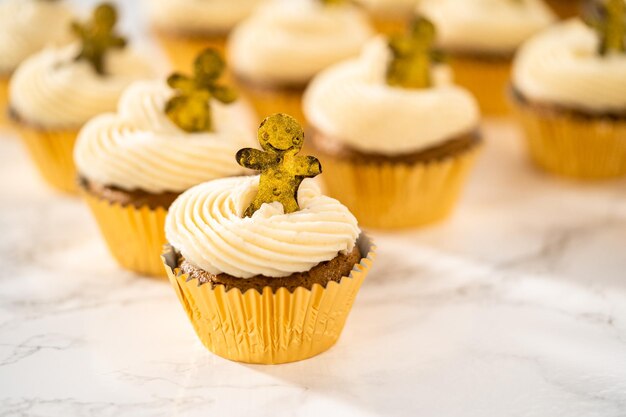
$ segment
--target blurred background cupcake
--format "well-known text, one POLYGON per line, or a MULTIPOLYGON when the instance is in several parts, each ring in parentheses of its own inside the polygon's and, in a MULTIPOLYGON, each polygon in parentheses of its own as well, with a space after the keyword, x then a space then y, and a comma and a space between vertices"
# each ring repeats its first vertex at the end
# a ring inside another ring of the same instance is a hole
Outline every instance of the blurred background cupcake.
POLYGON ((546 0, 546 3, 557 13, 560 18, 568 18, 578 16, 584 3, 584 0, 546 0))
POLYGON ((478 100, 483 114, 496 116, 508 114, 509 108, 506 98, 506 91, 510 76, 511 60, 518 46, 531 36, 554 22, 556 15, 540 0, 419 0, 417 11, 431 19, 438 29, 438 45, 448 56, 449 62, 455 73, 455 82, 469 90, 478 100))
POLYGON ((612 178, 626 175, 626 2, 622 0, 608 0, 596 3, 599 7, 588 18, 588 25, 578 18, 558 24, 531 39, 522 47, 515 60, 512 85, 515 108, 524 128, 530 155, 538 165, 551 172, 582 179, 612 178))
POLYGON ((114 109, 120 94, 132 81, 153 75, 153 70, 148 64, 148 59, 136 53, 130 46, 126 47, 126 40, 115 33, 116 12, 113 6, 104 3, 94 9, 92 17, 85 23, 75 23, 71 26, 78 41, 65 47, 48 47, 26 59, 15 72, 10 81, 10 115, 41 175, 53 187, 66 192, 76 192, 76 175, 72 155, 73 146, 79 130, 86 121, 97 114, 114 109))
POLYGON ((451 83, 449 67, 432 62, 437 57, 431 47, 435 35, 433 25, 424 18, 414 21, 409 35, 392 37, 388 42, 382 37, 368 43, 361 57, 331 67, 316 77, 305 94, 304 111, 309 121, 313 148, 322 162, 325 174, 323 178, 329 195, 341 199, 363 225, 378 228, 399 228, 419 226, 443 219, 452 211, 474 159, 480 139, 478 131, 480 115, 476 101, 466 90, 451 83))
POLYGON ((245 170, 237 164, 234 155, 238 149, 254 143, 256 119, 249 105, 238 98, 230 88, 217 81, 224 69, 224 62, 215 50, 207 50, 200 54, 195 63, 193 75, 174 74, 165 81, 138 81, 127 88, 120 99, 116 113, 102 114, 89 121, 81 131, 75 147, 75 157, 81 188, 111 252, 120 265, 130 270, 147 275, 164 275, 160 254, 165 243, 164 228, 165 216, 170 205, 180 193, 196 184, 216 178, 245 174, 245 170))
POLYGON ((144 0, 143 5, 147 13, 148 19, 154 34, 168 55, 175 69, 189 71, 190 66, 197 54, 207 47, 215 48, 224 56, 226 39, 228 34, 235 25, 250 15, 257 6, 265 0, 144 0))
POLYGON ((287 112, 303 122, 301 107, 301 96, 304 89, 313 76, 326 67, 343 59, 358 55, 360 48, 373 34, 365 13, 349 3, 317 0, 276 0, 262 7, 253 15, 235 28, 228 43, 231 68, 240 88, 251 100, 261 117, 278 112, 287 112))
POLYGON ((355 0, 355 2, 363 7, 368 13, 377 31, 387 35, 401 32, 405 29, 406 25, 415 15, 415 7, 418 0, 355 0))
POLYGON ((61 44, 71 41, 70 22, 72 18, 72 13, 69 7, 62 1, 18 0, 5 0, 0 3, 0 128, 8 126, 7 110, 9 77, 22 61, 45 46, 56 43, 61 44))

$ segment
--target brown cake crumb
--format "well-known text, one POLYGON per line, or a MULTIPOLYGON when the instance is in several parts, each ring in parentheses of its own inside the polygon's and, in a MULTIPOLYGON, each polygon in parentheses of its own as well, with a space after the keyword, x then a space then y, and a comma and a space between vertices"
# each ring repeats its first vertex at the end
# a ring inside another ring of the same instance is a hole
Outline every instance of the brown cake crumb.
POLYGON ((105 185, 90 181, 83 177, 80 180, 80 186, 89 193, 112 203, 117 203, 123 206, 131 205, 137 207, 147 206, 152 209, 159 207, 167 209, 180 194, 175 192, 167 192, 155 194, 146 191, 140 190, 127 191, 117 187, 105 185))
POLYGON ((354 248, 349 254, 340 254, 331 260, 319 264, 308 271, 300 273, 295 273, 285 277, 270 277, 259 275, 245 279, 232 276, 224 273, 215 275, 194 266, 183 258, 181 254, 177 262, 182 274, 188 274, 190 280, 197 280, 200 285, 209 284, 212 288, 217 285, 224 285, 227 291, 233 288, 237 288, 243 293, 250 289, 254 289, 261 293, 265 287, 270 287, 273 292, 283 287, 292 292, 300 286, 311 290, 314 284, 318 284, 325 288, 329 281, 339 282, 344 277, 348 277, 355 265, 361 261, 361 254, 356 244, 354 248))

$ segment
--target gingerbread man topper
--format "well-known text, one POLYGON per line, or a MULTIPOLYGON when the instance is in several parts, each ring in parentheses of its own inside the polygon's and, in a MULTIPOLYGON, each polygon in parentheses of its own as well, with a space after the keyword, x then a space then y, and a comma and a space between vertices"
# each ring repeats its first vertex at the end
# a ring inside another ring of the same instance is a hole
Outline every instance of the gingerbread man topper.
POLYGON ((97 6, 93 11, 91 20, 85 23, 72 22, 71 29, 81 39, 81 49, 75 60, 85 60, 90 63, 96 72, 101 75, 105 75, 104 58, 107 50, 114 48, 122 48, 126 46, 126 39, 115 34, 114 30, 117 20, 117 13, 115 7, 108 3, 104 3, 97 6))
POLYGON ((265 203, 280 202, 283 206, 285 213, 291 213, 298 210, 297 194, 300 185, 305 178, 313 178, 322 172, 321 165, 318 159, 312 156, 300 156, 296 154, 302 149, 304 138, 304 132, 298 122, 292 117, 286 114, 279 113, 268 117, 261 123, 258 132, 258 139, 263 151, 251 148, 245 148, 238 151, 236 155, 236 160, 241 166, 255 170, 261 171, 259 189, 255 198, 245 212, 245 216, 249 217, 265 203))
POLYGON ((442 54, 433 48, 436 33, 435 26, 427 19, 423 17, 418 17, 412 23, 408 34, 392 36, 389 40, 389 47, 392 53, 392 59, 387 69, 386 79, 389 85, 407 88, 426 88, 432 85, 431 74, 431 63, 442 61, 442 54))
POLYGON ((590 8, 589 12, 585 17, 586 22, 597 31, 600 39, 598 53, 603 56, 610 54, 611 52, 620 53, 626 52, 626 0, 606 0, 603 4, 590 2, 589 6, 590 8))
POLYGON ((228 105, 237 99, 237 95, 234 89, 216 83, 225 69, 225 63, 217 51, 210 48, 201 52, 194 61, 192 78, 179 73, 175 73, 169 76, 167 80, 168 85, 177 91, 177 94, 166 103, 165 112, 169 119, 182 129, 188 132, 201 132, 212 131, 213 127, 210 99, 213 98, 228 105))

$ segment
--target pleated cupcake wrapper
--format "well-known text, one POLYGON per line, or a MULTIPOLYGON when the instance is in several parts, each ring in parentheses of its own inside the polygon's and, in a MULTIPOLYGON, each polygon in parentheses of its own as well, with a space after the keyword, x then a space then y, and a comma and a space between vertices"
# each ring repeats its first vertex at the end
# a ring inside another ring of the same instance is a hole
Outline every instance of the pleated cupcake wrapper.
POLYGON ((626 175, 626 118, 619 119, 584 117, 565 112, 543 111, 521 103, 516 103, 516 113, 523 127, 530 155, 539 166, 550 172, 573 178, 586 180, 615 178, 626 175))
POLYGON ((167 209, 160 207, 152 209, 147 206, 138 207, 131 205, 122 205, 118 203, 113 203, 94 195, 83 189, 82 193, 94 216, 111 253, 116 260, 123 268, 145 275, 162 277, 166 276, 161 259, 162 248, 166 242, 164 228, 167 209))
POLYGON ((160 45, 166 53, 174 69, 188 73, 192 71, 193 62, 199 53, 206 48, 210 47, 215 49, 221 54, 224 59, 227 59, 226 50, 226 36, 217 36, 195 37, 179 35, 175 35, 154 31, 154 34, 160 45))
POLYGON ((166 246, 162 258, 169 278, 201 342, 212 352, 227 359, 240 362, 262 364, 277 364, 297 361, 312 357, 329 349, 339 338, 358 291, 375 258, 375 248, 369 238, 362 234, 357 242, 362 254, 366 254, 347 277, 342 278, 340 282, 329 282, 325 288, 315 283, 311 290, 301 287, 292 292, 283 287, 274 292, 266 286, 261 293, 253 288, 244 293, 235 288, 226 291, 223 285, 213 287, 209 284, 198 285, 197 280, 189 280, 188 275, 182 274, 177 266, 177 254, 171 246, 166 246))
POLYGON ((9 76, 0 76, 0 129, 6 129, 11 127, 11 122, 8 116, 8 99, 9 91, 8 93, 9 85, 9 76))
POLYGON ((455 83, 469 90, 479 103, 482 114, 486 116, 507 116, 511 114, 511 107, 507 99, 507 93, 510 80, 511 62, 506 60, 491 60, 462 56, 456 56, 452 55, 450 59, 450 64, 454 72, 454 77, 455 83))
POLYGON ((34 128, 19 122, 11 124, 18 132, 38 170, 41 175, 46 182, 53 187, 61 191, 74 194, 78 191, 76 179, 76 171, 73 159, 73 151, 78 132, 70 130, 66 131, 48 131, 34 128))
POLYGON ((414 164, 381 162, 363 163, 346 160, 326 155, 321 155, 324 173, 323 178, 328 194, 338 199, 349 208, 363 226, 384 229, 394 229, 416 227, 442 220, 450 214, 458 199, 459 195, 468 173, 473 165, 478 149, 478 145, 464 153, 438 161, 412 163, 414 164))
POLYGON ((245 82, 238 80, 237 85, 239 90, 253 105, 261 120, 268 116, 277 113, 285 113, 290 115, 297 119, 303 126, 306 121, 302 109, 302 96, 305 89, 289 88, 283 88, 257 87, 245 82))

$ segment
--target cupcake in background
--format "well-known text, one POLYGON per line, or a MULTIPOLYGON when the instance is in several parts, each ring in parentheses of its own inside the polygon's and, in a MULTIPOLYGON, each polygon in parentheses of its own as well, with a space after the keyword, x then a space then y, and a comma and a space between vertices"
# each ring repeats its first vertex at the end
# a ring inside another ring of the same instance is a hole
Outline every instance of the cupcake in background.
POLYGON ((531 157, 541 167, 551 172, 580 179, 593 179, 612 178, 626 175, 626 2, 622 0, 607 0, 594 17, 589 17, 589 25, 577 18, 556 25, 528 41, 520 50, 515 60, 512 84, 512 94, 517 114, 523 125, 531 157))
POLYGON ((569 18, 577 16, 581 13, 582 3, 586 0, 546 0, 546 3, 549 5, 551 9, 555 11, 560 18, 569 18))
POLYGON ((152 30, 169 57, 175 69, 186 71, 192 70, 190 66, 197 54, 208 47, 215 49, 225 57, 225 45, 228 34, 235 25, 250 15, 257 6, 265 0, 144 0, 144 4, 152 30))
POLYGON ((353 302, 374 258, 374 248, 370 240, 360 232, 356 219, 341 202, 322 194, 311 178, 321 173, 321 167, 316 157, 297 155, 304 142, 303 130, 293 118, 284 114, 276 114, 265 119, 259 128, 258 137, 262 149, 243 149, 237 152, 237 161, 243 166, 261 171, 260 176, 238 177, 214 180, 194 187, 182 194, 172 205, 166 220, 166 236, 171 246, 166 246, 163 258, 168 276, 200 340, 212 352, 227 359, 249 363, 272 364, 291 362, 309 358, 330 348, 339 338, 353 302))
POLYGON ((97 221, 111 253, 122 267, 145 275, 164 275, 160 254, 165 243, 164 228, 165 216, 170 205, 181 192, 199 183, 217 178, 246 174, 245 170, 236 163, 233 155, 237 150, 254 142, 255 117, 247 103, 237 99, 235 91, 217 81, 224 70, 224 62, 215 50, 210 49, 201 53, 195 61, 193 77, 177 73, 170 76, 167 81, 137 81, 127 88, 120 98, 116 113, 102 114, 89 121, 81 131, 74 152, 82 192, 97 221))
POLYGON ((64 47, 48 47, 26 59, 17 69, 11 79, 9 104, 11 117, 42 177, 53 187, 66 192, 76 192, 76 175, 72 155, 74 143, 79 130, 86 121, 100 113, 113 110, 122 91, 133 81, 151 76, 153 72, 146 57, 142 57, 126 45, 125 39, 115 33, 116 12, 112 5, 104 4, 95 8, 92 18, 86 23, 73 23, 72 28, 79 41, 64 47))
POLYGON ((0 3, 0 127, 4 127, 8 124, 7 113, 8 91, 9 78, 18 65, 29 56, 38 51, 47 45, 56 43, 60 44, 67 43, 71 40, 70 23, 72 16, 71 10, 64 2, 58 1, 26 0, 6 0, 0 3))
POLYGON ((403 31, 409 21, 415 17, 415 6, 419 0, 355 0, 355 2, 365 8, 371 18, 375 27, 378 32, 388 35, 395 34, 403 31))
POLYGON ((455 204, 478 149, 480 116, 477 103, 468 91, 452 84, 448 66, 435 64, 439 55, 431 48, 435 38, 434 25, 424 18, 417 18, 407 35, 372 40, 365 48, 361 57, 334 66, 317 75, 304 95, 304 112, 309 123, 313 145, 325 168, 324 181, 329 195, 341 199, 362 224, 370 227, 390 229, 420 226, 446 218, 455 204))
POLYGON ((509 111, 506 92, 510 77, 511 62, 517 47, 534 34, 552 24, 556 18, 552 11, 540 0, 419 0, 418 12, 431 19, 438 29, 438 38, 437 45, 448 55, 449 61, 455 75, 455 82, 467 89, 477 98, 483 114, 489 116, 506 115, 509 111))
POLYGON ((289 113, 302 122, 301 99, 303 90, 315 74, 332 64, 346 58, 358 55, 360 48, 373 34, 365 14, 361 10, 345 1, 301 0, 276 0, 258 9, 255 14, 235 28, 229 39, 229 52, 231 68, 241 90, 249 97, 261 116, 281 112, 289 113))

